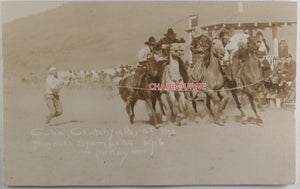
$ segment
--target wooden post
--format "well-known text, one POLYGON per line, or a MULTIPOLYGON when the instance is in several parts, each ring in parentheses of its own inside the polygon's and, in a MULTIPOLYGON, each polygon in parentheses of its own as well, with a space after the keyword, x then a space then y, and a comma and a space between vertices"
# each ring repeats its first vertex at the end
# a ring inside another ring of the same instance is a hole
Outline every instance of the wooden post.
POLYGON ((277 30, 277 26, 275 25, 272 26, 273 41, 273 55, 274 57, 278 57, 279 56, 278 47, 278 43, 277 30))
MULTIPOLYGON (((193 55, 191 49, 190 51, 190 47, 189 49, 189 63, 191 66, 193 59, 193 55)), ((189 47, 191 46, 192 40, 192 31, 190 31, 189 34, 189 47)), ((190 20, 192 20, 190 16, 189 21, 189 29, 192 29, 192 21, 190 20)))
MULTIPOLYGON (((189 31, 190 29, 189 36, 189 46, 191 45, 192 39, 192 28, 195 28, 198 24, 198 16, 196 15, 191 15, 193 16, 189 16, 189 31)), ((189 62, 190 66, 193 62, 192 63, 193 59, 193 55, 191 50, 189 48, 189 62)))

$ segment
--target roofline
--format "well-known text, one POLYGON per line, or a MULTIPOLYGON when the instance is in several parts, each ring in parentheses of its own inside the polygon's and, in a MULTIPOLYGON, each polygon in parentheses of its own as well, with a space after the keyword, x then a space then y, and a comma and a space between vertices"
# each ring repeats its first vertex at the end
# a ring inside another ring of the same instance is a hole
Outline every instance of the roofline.
POLYGON ((260 29, 271 28, 274 26, 282 27, 283 26, 292 26, 293 24, 297 24, 297 22, 250 22, 248 23, 223 23, 210 25, 202 26, 198 26, 203 30, 207 30, 209 31, 218 29, 222 28, 226 28, 228 29, 233 27, 235 29, 260 29))
MULTIPOLYGON (((228 29, 232 28, 237 29, 260 29, 271 28, 274 26, 280 27, 285 26, 291 26, 298 23, 296 22, 250 22, 248 23, 223 23, 208 25, 198 26, 200 29, 208 31, 217 30, 221 28, 224 28, 228 29)), ((187 32, 191 32, 195 30, 195 28, 191 28, 191 29, 184 30, 187 32)))

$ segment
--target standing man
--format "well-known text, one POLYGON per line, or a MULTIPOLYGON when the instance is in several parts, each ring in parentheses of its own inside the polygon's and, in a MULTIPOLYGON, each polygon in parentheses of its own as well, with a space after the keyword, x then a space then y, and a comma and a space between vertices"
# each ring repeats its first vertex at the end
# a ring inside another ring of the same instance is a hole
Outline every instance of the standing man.
POLYGON ((260 59, 267 55, 269 53, 269 49, 270 49, 266 42, 266 40, 264 38, 262 33, 261 32, 257 32, 256 35, 258 38, 259 39, 258 44, 259 48, 258 46, 258 50, 257 55, 259 59, 260 57, 260 59))
POLYGON ((61 103, 59 99, 59 95, 58 94, 60 89, 64 83, 64 82, 59 80, 56 68, 55 67, 51 67, 48 71, 48 76, 46 80, 46 88, 45 101, 50 111, 49 115, 46 118, 46 124, 49 124, 52 118, 62 115, 63 112, 61 103))

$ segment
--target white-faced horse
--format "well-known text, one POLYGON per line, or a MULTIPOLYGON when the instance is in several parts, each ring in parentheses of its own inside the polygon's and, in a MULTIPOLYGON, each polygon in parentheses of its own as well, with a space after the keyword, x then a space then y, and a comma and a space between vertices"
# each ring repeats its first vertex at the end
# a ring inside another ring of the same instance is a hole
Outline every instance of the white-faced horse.
MULTIPOLYGON (((181 83, 184 84, 184 80, 180 72, 181 65, 183 65, 183 63, 180 57, 183 53, 182 54, 183 51, 181 45, 177 43, 171 43, 169 49, 170 47, 169 58, 169 64, 165 66, 164 70, 163 71, 162 78, 161 80, 162 84, 175 84, 177 85, 181 83)), ((176 118, 176 123, 179 127, 181 124, 181 122, 184 117, 184 112, 185 114, 186 108, 185 99, 183 91, 175 90, 167 90, 163 92, 166 93, 168 102, 169 104, 173 119, 174 118, 176 118)))

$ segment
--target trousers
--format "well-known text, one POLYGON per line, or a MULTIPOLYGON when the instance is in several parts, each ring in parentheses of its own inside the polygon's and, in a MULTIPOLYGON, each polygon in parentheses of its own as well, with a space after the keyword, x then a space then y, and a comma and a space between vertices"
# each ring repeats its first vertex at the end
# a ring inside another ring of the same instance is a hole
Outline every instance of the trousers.
POLYGON ((48 124, 51 120, 53 118, 62 115, 63 111, 61 103, 59 99, 59 95, 57 94, 45 94, 45 101, 50 112, 46 118, 46 123, 48 124))

